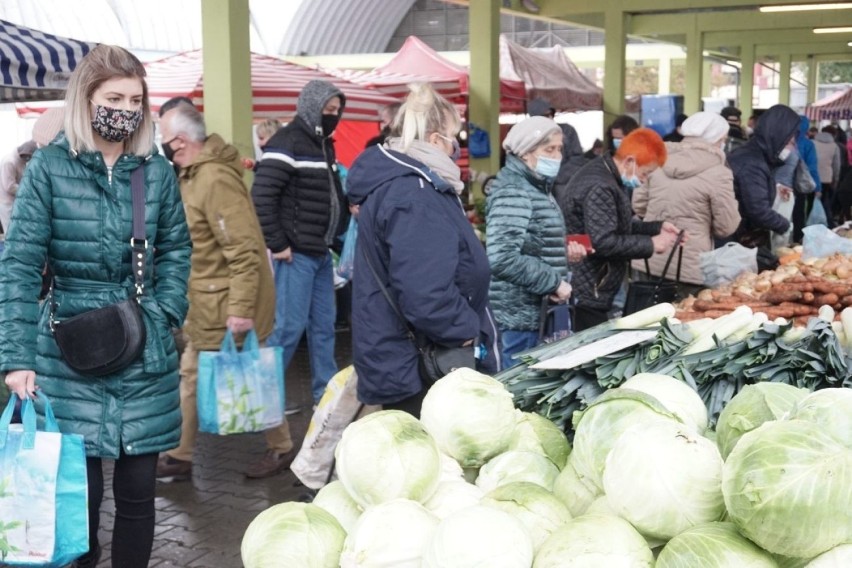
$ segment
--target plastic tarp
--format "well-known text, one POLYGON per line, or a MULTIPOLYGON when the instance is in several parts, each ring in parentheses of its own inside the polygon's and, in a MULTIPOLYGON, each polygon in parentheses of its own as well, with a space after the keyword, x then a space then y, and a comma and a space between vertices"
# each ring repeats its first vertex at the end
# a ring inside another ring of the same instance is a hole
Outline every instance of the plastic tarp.
POLYGON ((580 71, 560 47, 537 49, 523 47, 501 36, 500 41, 500 72, 502 78, 519 80, 525 82, 528 99, 543 98, 559 111, 569 112, 591 110, 601 110, 603 98, 602 89, 580 71))
POLYGON ((807 106, 805 110, 806 116, 811 120, 847 120, 852 119, 852 89, 835 93, 826 97, 807 106))

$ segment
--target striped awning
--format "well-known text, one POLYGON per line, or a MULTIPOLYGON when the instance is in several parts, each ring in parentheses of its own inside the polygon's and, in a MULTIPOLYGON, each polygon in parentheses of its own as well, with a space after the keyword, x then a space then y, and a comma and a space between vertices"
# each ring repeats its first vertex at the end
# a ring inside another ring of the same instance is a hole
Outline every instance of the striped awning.
POLYGON ((807 106, 805 110, 806 116, 811 120, 817 121, 822 120, 847 120, 852 119, 852 89, 838 92, 828 96, 807 106))
POLYGON ((80 61, 96 44, 61 37, 41 32, 0 20, 0 102, 40 101, 62 99, 71 73, 80 61))
MULTIPOLYGON (((297 99, 304 86, 311 80, 318 79, 329 81, 339 88, 346 97, 344 118, 348 120, 378 121, 378 113, 383 106, 395 102, 394 98, 370 88, 352 83, 319 70, 270 57, 251 53, 252 106, 254 118, 277 118, 285 120, 295 115, 297 99)), ((152 110, 156 112, 165 101, 176 96, 188 96, 203 112, 203 64, 201 51, 197 50, 176 55, 146 64, 148 87, 152 110)))

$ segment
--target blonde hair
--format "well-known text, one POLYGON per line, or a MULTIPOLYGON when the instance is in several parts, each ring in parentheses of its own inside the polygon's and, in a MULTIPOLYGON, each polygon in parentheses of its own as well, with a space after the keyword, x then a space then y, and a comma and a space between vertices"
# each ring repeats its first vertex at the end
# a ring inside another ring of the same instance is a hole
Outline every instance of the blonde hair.
POLYGON ((282 126, 280 121, 271 117, 259 123, 256 128, 256 134, 258 138, 269 138, 277 132, 282 126))
POLYGON ((434 132, 442 133, 451 130, 457 133, 461 128, 461 120, 454 106, 443 97, 435 92, 431 85, 424 83, 411 83, 409 87, 409 94, 396 116, 393 123, 392 132, 398 133, 401 138, 403 148, 407 150, 415 139, 425 141, 428 135, 434 132))
POLYGON ((117 46, 101 44, 89 52, 81 61, 71 75, 65 97, 65 114, 64 129, 71 149, 76 152, 92 152, 97 151, 94 140, 91 113, 91 99, 94 93, 105 81, 115 78, 137 78, 141 81, 143 90, 142 105, 142 120, 139 126, 125 141, 125 151, 145 158, 151 153, 154 142, 154 129, 151 115, 145 69, 140 60, 127 50, 117 46))

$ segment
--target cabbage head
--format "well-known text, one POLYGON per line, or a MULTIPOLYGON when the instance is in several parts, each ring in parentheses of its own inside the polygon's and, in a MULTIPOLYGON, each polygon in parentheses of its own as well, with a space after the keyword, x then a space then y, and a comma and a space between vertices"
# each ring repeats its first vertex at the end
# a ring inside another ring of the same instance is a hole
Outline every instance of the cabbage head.
POLYGON ((360 506, 353 500, 339 479, 331 482, 319 490, 311 503, 325 510, 333 515, 344 529, 348 533, 363 511, 360 506))
POLYGON ((482 467, 476 480, 476 485, 486 493, 509 483, 522 481, 534 483, 544 488, 549 492, 553 490, 554 483, 560 472, 556 466, 547 458, 538 453, 525 451, 507 451, 492 459, 482 467))
POLYGON ((602 477, 607 456, 621 434, 634 425, 678 421, 655 397, 638 391, 617 388, 607 391, 592 403, 582 414, 575 428, 575 433, 570 460, 580 478, 595 486, 600 493, 603 489, 602 477))
POLYGON ((304 568, 337 568, 346 535, 345 531, 331 514, 315 505, 295 502, 286 502, 271 507, 260 513, 249 525, 243 537, 241 545, 241 557, 245 568, 278 568, 282 566, 298 566, 304 568))
POLYGON ((511 395, 499 381, 470 369, 464 368, 452 372, 435 383, 424 397, 421 410, 421 422, 436 441, 440 450, 455 459, 464 468, 478 468, 493 457, 505 451, 508 447, 516 426, 515 411, 511 395))
POLYGON ((433 534, 424 556, 422 568, 529 568, 533 561, 533 545, 528 532, 521 522, 509 513, 488 507, 477 505, 460 511, 442 520, 433 534))
POLYGON ((836 547, 822 554, 806 565, 806 568, 849 568, 852 564, 852 544, 845 544, 836 547))
POLYGON ((456 480, 441 481, 433 495, 424 503, 424 507, 440 519, 443 519, 460 510, 478 504, 485 493, 478 487, 460 478, 456 480))
POLYGON ((538 485, 526 482, 514 482, 497 488, 486 495, 481 501, 482 505, 502 510, 511 514, 520 520, 528 530, 533 542, 534 550, 537 551, 544 542, 554 531, 572 519, 567 507, 551 493, 538 485))
POLYGON ((720 520, 725 511, 721 487, 723 461, 714 443, 699 435, 690 426, 670 421, 633 426, 622 434, 607 457, 603 480, 605 495, 610 506, 617 514, 627 520, 643 535, 665 541, 696 525, 720 520))
POLYGON ((507 450, 531 451, 539 453, 550 459, 560 470, 565 466, 568 456, 571 450, 570 445, 564 432, 550 420, 534 412, 525 412, 517 411, 517 427, 507 450))
POLYGON ((438 524, 439 520, 419 503, 405 499, 398 499, 370 507, 361 516, 346 539, 340 561, 340 568, 420 568, 423 554, 427 544, 438 524))
POLYGON ((626 381, 618 388, 636 390, 650 395, 655 398, 669 411, 685 424, 693 426, 697 434, 703 434, 708 426, 708 414, 706 405, 696 391, 683 381, 667 375, 652 373, 638 373, 626 381))
POLYGON ((389 410, 370 414, 351 424, 344 430, 335 452, 338 477, 350 495, 362 508, 399 498, 409 499, 422 502, 429 498, 438 484, 441 465, 439 452, 434 440, 423 427, 421 423, 411 415, 403 411, 389 410))
POLYGON ((777 564, 770 554, 758 547, 740 534, 733 523, 713 522, 692 527, 671 539, 662 550, 657 559, 656 568, 691 568, 695 567, 708 568, 776 568, 777 564))
POLYGON ((852 389, 846 388, 828 388, 813 392, 799 401, 791 412, 789 418, 812 422, 818 425, 826 432, 833 436, 848 448, 852 449, 852 389))
POLYGON ((770 382, 761 382, 753 385, 745 385, 742 390, 731 399, 721 412, 716 428, 717 435, 716 440, 723 459, 727 458, 739 439, 746 433, 751 431, 768 421, 783 419, 795 406, 797 402, 805 398, 811 391, 782 383, 770 382))
POLYGON ((568 461, 553 483, 553 494, 565 504, 573 517, 582 516, 601 493, 599 489, 589 482, 579 477, 572 462, 573 458, 569 457, 568 461))
POLYGON ((743 436, 734 448, 723 467, 722 489, 729 516, 742 534, 769 552, 790 557, 813 558, 840 544, 852 542, 852 451, 816 424, 799 419, 768 422, 743 436))
POLYGON ((654 564, 653 554, 643 538, 628 522, 618 517, 608 515, 588 514, 574 519, 552 533, 540 548, 532 568, 652 568, 654 564))

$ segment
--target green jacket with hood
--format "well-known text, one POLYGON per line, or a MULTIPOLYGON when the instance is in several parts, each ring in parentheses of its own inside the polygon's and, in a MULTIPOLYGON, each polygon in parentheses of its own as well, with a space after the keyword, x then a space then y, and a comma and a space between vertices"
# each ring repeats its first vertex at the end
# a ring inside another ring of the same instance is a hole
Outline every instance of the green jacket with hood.
POLYGON ((130 455, 157 453, 177 446, 180 433, 178 358, 171 328, 181 326, 187 310, 187 283, 191 245, 176 181, 171 165, 155 152, 146 159, 125 153, 116 161, 110 177, 100 152, 72 152, 63 134, 54 141, 36 152, 23 175, 0 268, 0 371, 27 369, 36 371, 36 383, 51 401, 61 432, 84 435, 87 455, 115 459, 123 452, 130 455), (133 290, 130 241, 132 215, 130 173, 145 161, 145 220, 148 248, 144 295, 141 304, 147 335, 143 356, 126 369, 101 378, 82 376, 65 365, 49 327, 49 299, 40 305, 38 299, 43 266, 47 263, 55 274, 54 297, 57 307, 57 319, 61 320, 126 299, 133 290))

